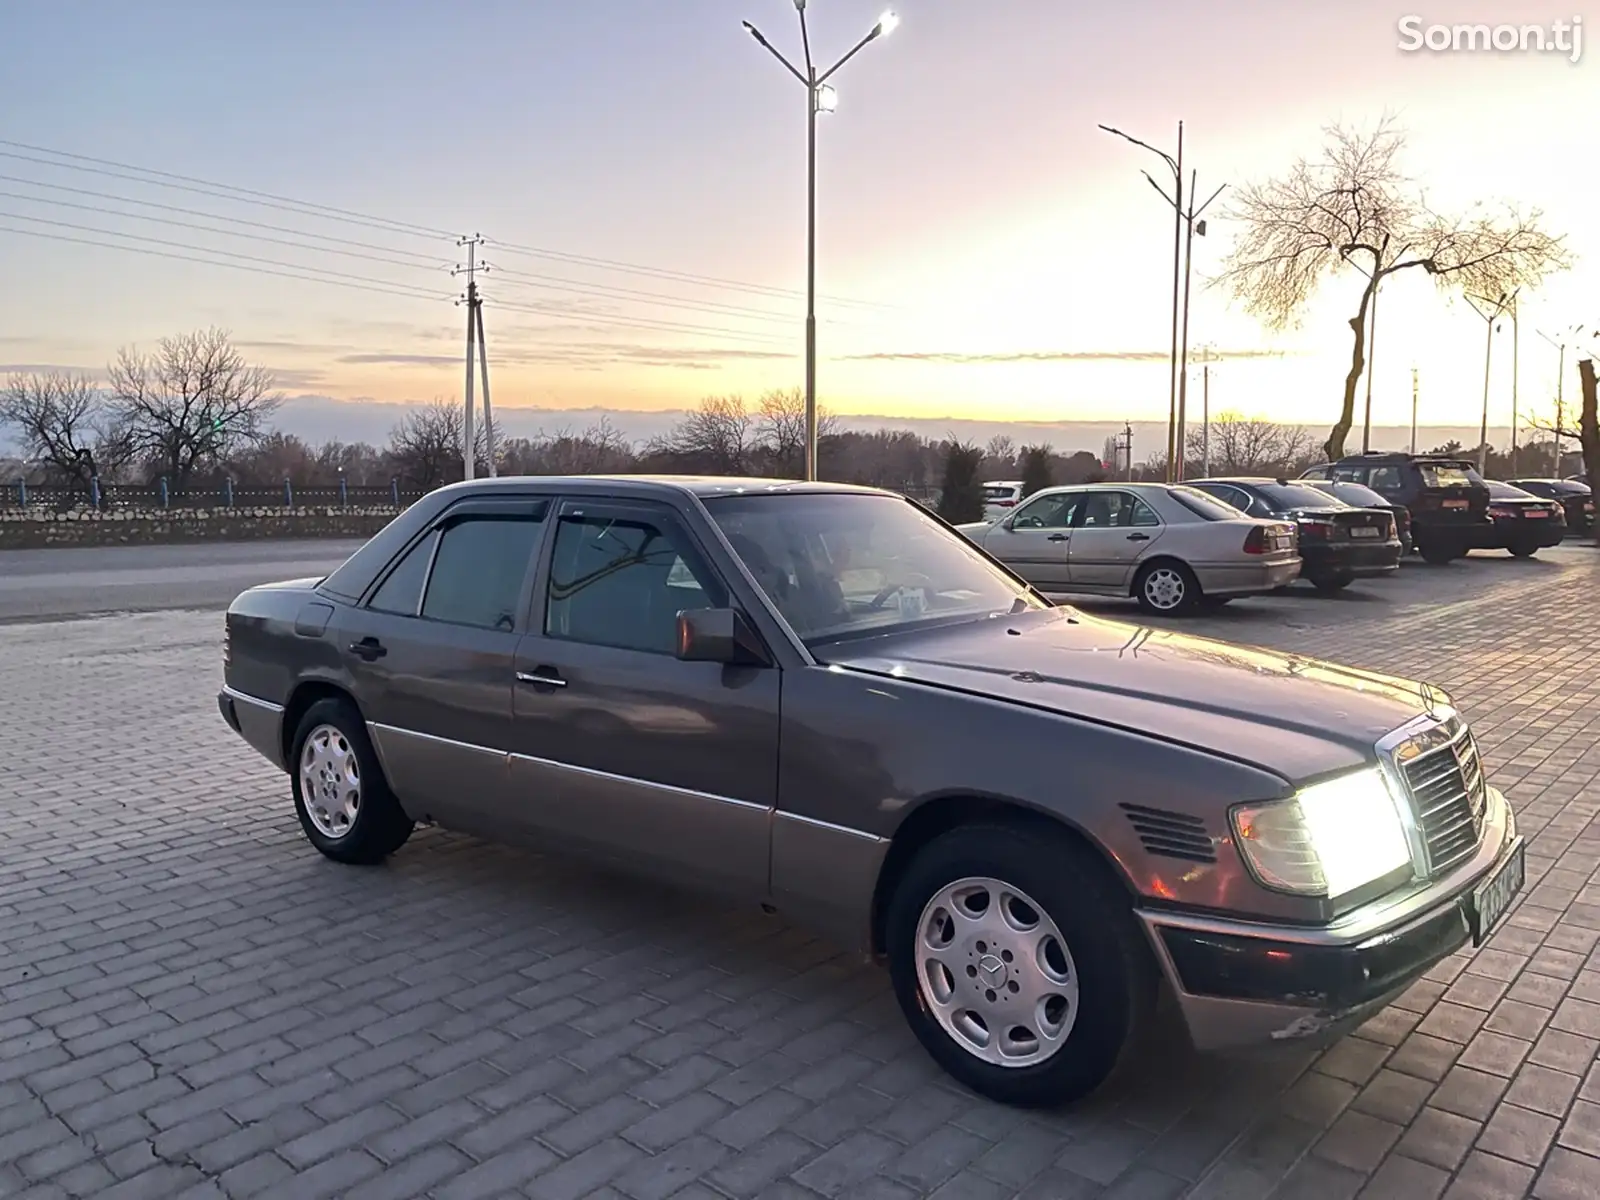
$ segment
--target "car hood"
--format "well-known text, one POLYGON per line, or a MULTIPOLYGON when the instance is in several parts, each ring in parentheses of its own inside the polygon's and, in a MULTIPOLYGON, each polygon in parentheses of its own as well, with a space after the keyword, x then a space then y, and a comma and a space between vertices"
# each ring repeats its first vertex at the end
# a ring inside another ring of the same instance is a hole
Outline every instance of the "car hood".
POLYGON ((1417 716, 1449 705, 1449 697, 1428 685, 1282 653, 1094 618, 1067 607, 840 643, 818 651, 828 665, 975 694, 1137 732, 1271 770, 1293 783, 1375 762, 1375 742, 1417 716))

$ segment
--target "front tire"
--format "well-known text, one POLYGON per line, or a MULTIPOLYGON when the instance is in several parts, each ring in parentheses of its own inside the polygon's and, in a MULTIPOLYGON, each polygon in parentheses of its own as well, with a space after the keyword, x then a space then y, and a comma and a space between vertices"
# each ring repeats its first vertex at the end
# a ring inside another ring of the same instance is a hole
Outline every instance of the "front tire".
POLYGON ((1045 833, 999 825, 961 827, 937 838, 916 855, 893 893, 885 922, 890 974, 903 1013, 924 1048, 948 1074, 980 1095, 1002 1103, 1032 1107, 1065 1104, 1093 1092, 1113 1073, 1144 1027, 1156 995, 1154 968, 1131 913, 1129 899, 1094 853, 1063 833, 1045 833))
POLYGON ((1427 563, 1434 565, 1445 565, 1464 555, 1461 548, 1447 539, 1431 537, 1418 543, 1418 549, 1421 556, 1427 563))
POLYGON ((390 790, 359 712, 347 701, 330 698, 315 702, 301 719, 294 738, 290 774, 296 812, 308 840, 324 855, 341 863, 378 864, 402 846, 415 827, 390 790))
POLYGON ((1534 557, 1540 547, 1533 544, 1522 544, 1508 547, 1509 551, 1514 557, 1523 558, 1530 558, 1534 557))
POLYGON ((1150 614, 1168 616, 1183 615, 1193 610, 1201 601, 1202 593, 1198 581, 1188 566, 1176 560, 1158 560, 1142 567, 1135 578, 1133 592, 1142 610, 1150 614))

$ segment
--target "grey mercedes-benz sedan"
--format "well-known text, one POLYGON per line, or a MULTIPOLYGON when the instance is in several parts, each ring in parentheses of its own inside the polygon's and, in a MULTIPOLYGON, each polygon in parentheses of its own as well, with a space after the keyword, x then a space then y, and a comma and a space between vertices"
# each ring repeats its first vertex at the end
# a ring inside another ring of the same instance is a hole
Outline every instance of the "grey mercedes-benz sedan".
POLYGON ((1382 1007, 1443 957, 1486 938, 1524 883, 1523 843, 1505 798, 1487 783, 1472 735, 1446 694, 1426 684, 1096 618, 1056 606, 917 504, 891 493, 828 483, 631 477, 501 478, 445 487, 418 501, 329 576, 252 588, 227 613, 222 717, 287 775, 306 838, 333 860, 374 864, 399 849, 420 821, 605 861, 776 911, 885 963, 908 1022, 936 1061, 975 1091, 1010 1103, 1047 1104, 1087 1094, 1114 1069, 1166 988, 1200 1049, 1333 1038, 1382 1007))

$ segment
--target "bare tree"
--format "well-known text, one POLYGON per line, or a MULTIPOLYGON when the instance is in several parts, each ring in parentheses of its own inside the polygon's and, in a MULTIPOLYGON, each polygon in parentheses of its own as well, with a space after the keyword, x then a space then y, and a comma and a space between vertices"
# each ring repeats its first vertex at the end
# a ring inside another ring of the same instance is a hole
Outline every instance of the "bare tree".
MULTIPOLYGON (((754 421, 755 438, 760 448, 770 457, 776 474, 798 478, 805 472, 806 412, 804 394, 799 388, 769 390, 759 398, 754 421)), ((819 404, 817 414, 819 447, 838 433, 838 419, 819 404)))
POLYGON ((1323 448, 1329 459, 1341 458, 1354 418, 1357 384, 1365 369, 1365 332, 1373 297, 1384 279, 1406 270, 1421 269, 1444 288, 1493 298, 1532 284, 1568 263, 1564 242, 1539 228, 1540 214, 1507 209, 1495 217, 1476 211, 1455 217, 1432 212, 1420 191, 1399 170, 1404 137, 1388 117, 1367 132, 1333 126, 1318 160, 1299 160, 1284 176, 1245 187, 1229 215, 1244 227, 1218 280, 1272 329, 1295 324, 1313 294, 1344 267, 1353 267, 1364 277, 1357 309, 1348 322, 1352 333, 1351 363, 1345 379, 1340 413, 1323 448))
MULTIPOLYGON (((447 483, 459 481, 464 475, 463 407, 453 400, 435 398, 431 403, 411 410, 390 433, 387 454, 398 476, 409 484, 424 491, 430 491, 447 483)), ((480 425, 475 431, 475 463, 483 459, 483 431, 480 425)))
POLYGON ((162 339, 154 354, 144 355, 125 347, 109 369, 111 400, 117 430, 133 455, 152 460, 164 472, 175 489, 183 493, 196 470, 221 461, 243 446, 258 441, 265 433, 267 419, 281 402, 270 371, 247 363, 223 330, 213 329, 162 339))
POLYGON ((741 396, 707 397, 665 436, 652 442, 647 452, 667 459, 684 469, 727 475, 738 475, 747 471, 751 450, 751 419, 741 396))
MULTIPOLYGON (((1578 363, 1581 392, 1579 431, 1586 477, 1591 489, 1600 485, 1600 398, 1597 394, 1596 360, 1592 357, 1584 357, 1578 363)), ((1600 522, 1596 522, 1593 532, 1596 544, 1600 546, 1600 522)))
MULTIPOLYGON (((1265 475, 1279 477, 1298 474, 1302 463, 1311 457, 1312 437, 1304 427, 1284 425, 1225 411, 1210 422, 1209 458, 1213 475, 1265 475)), ((1204 427, 1189 429, 1186 436, 1186 457, 1197 469, 1204 461, 1204 427)))
POLYGON ((26 456, 47 466, 53 474, 88 493, 92 482, 102 471, 118 466, 125 445, 116 435, 104 392, 85 376, 59 373, 14 375, 0 394, 0 426, 14 427, 26 456))
POLYGON ((576 435, 563 428, 553 435, 541 434, 533 439, 513 439, 503 445, 500 468, 505 474, 547 475, 608 474, 627 472, 633 468, 635 460, 632 446, 606 417, 576 435))
POLYGON ((1003 434, 999 434, 990 438, 984 450, 983 463, 983 472, 986 478, 993 479, 1013 477, 1018 467, 1016 446, 1013 437, 1003 434))

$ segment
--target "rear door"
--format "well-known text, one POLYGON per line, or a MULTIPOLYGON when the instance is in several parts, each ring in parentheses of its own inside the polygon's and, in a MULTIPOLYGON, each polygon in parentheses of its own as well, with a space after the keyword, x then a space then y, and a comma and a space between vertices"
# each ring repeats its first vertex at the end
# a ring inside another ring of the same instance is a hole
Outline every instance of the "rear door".
POLYGON ((1064 590, 1069 580, 1068 557, 1074 513, 1083 493, 1064 491, 1035 496, 1019 508, 1012 519, 989 530, 983 541, 983 548, 1041 591, 1064 590))
POLYGON ((1115 593, 1126 592, 1139 559, 1148 554, 1165 533, 1165 528, 1159 517, 1149 505, 1131 493, 1107 490, 1086 493, 1077 514, 1069 550, 1069 577, 1072 588, 1115 593))
POLYGON ((408 812, 460 828, 493 832, 506 794, 514 661, 526 594, 550 506, 548 499, 470 500, 452 507, 394 563, 361 608, 346 611, 338 637, 354 690, 392 786, 408 812))

